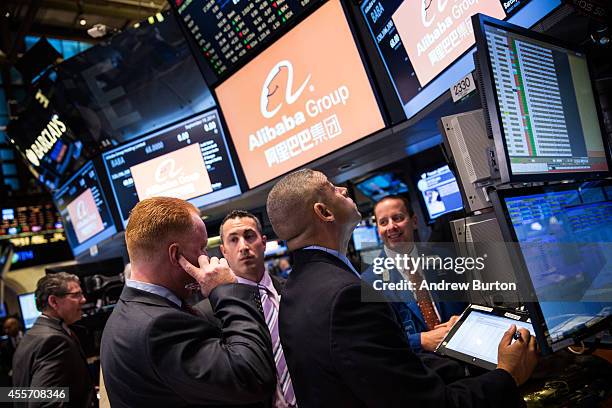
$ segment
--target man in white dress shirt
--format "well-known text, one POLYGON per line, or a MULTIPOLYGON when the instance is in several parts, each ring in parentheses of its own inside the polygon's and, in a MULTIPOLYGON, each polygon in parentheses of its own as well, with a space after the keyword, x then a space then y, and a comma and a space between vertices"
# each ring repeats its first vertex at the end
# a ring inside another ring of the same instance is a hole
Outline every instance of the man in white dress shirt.
POLYGON ((273 352, 277 371, 277 385, 272 407, 280 408, 296 407, 296 401, 282 348, 278 331, 278 315, 280 300, 279 292, 284 283, 277 278, 270 275, 265 268, 264 255, 266 244, 266 236, 262 234, 262 228, 259 219, 252 214, 245 211, 235 210, 228 214, 222 222, 220 229, 221 244, 220 249, 229 266, 235 273, 239 283, 257 286, 259 290, 265 317, 272 339, 273 352))

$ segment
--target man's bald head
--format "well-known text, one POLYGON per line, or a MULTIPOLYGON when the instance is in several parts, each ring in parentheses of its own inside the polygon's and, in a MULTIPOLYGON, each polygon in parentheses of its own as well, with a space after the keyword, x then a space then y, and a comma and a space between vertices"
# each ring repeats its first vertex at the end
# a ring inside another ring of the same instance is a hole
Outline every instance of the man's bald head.
POLYGON ((284 177, 273 187, 267 198, 267 212, 274 230, 279 238, 285 240, 291 240, 304 233, 312 225, 314 204, 322 198, 322 191, 327 182, 327 177, 322 173, 308 169, 304 169, 292 173, 284 177))

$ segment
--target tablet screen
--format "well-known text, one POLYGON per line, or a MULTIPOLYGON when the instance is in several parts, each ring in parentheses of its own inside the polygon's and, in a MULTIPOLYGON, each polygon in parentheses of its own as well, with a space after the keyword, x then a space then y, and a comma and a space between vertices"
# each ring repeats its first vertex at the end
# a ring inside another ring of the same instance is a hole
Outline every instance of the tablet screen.
POLYGON ((532 324, 508 318, 484 313, 474 310, 473 309, 446 345, 446 349, 448 349, 480 359, 491 363, 497 365, 497 360, 498 346, 506 330, 513 324, 520 328, 528 329, 531 334, 535 336, 532 324))

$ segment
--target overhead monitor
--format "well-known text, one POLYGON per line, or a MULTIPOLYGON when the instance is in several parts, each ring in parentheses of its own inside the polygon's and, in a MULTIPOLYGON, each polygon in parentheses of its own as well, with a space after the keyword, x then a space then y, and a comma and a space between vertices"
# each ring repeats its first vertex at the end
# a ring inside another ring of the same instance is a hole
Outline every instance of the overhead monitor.
POLYGON ((463 204, 461 194, 455 177, 447 164, 443 166, 421 173, 417 182, 417 187, 421 193, 422 200, 425 205, 429 219, 432 220, 444 214, 463 209, 463 204))
POLYGON ((103 159, 122 222, 126 227, 131 209, 140 201, 146 198, 158 196, 167 196, 190 200, 196 207, 203 207, 213 203, 233 197, 241 193, 236 174, 217 111, 212 110, 135 140, 103 154, 103 159))
POLYGON ((360 139, 382 128, 385 124, 342 6, 338 0, 332 0, 323 5, 307 18, 215 89, 221 107, 249 187, 255 187, 360 139))
POLYGON ((53 195, 53 199, 62 217, 66 236, 75 256, 82 253, 91 247, 113 236, 118 230, 113 220, 110 206, 112 202, 102 188, 98 173, 93 162, 89 162, 53 195))
POLYGON ((355 185, 357 189, 367 197, 376 202, 388 195, 395 195, 408 192, 408 187, 397 175, 391 172, 384 172, 367 178, 359 182, 355 185))
POLYGON ((18 114, 18 118, 10 121, 7 127, 7 132, 9 139, 21 156, 24 162, 36 180, 44 185, 49 190, 55 190, 86 162, 86 157, 91 153, 86 145, 89 140, 78 137, 69 126, 65 116, 59 113, 56 108, 39 89, 37 93, 40 97, 46 99, 46 103, 40 103, 31 95, 25 105, 25 109, 18 114))
POLYGON ((35 293, 31 293, 26 293, 18 295, 18 299, 20 308, 21 316, 23 323, 24 329, 28 330, 32 327, 37 319, 42 313, 36 308, 35 293))
POLYGON ((284 31, 294 22, 323 2, 319 0, 237 1, 225 1, 221 2, 209 1, 174 0, 170 2, 177 10, 186 28, 197 46, 197 50, 203 57, 215 74, 220 77, 238 67, 267 44, 284 31))
POLYGON ((472 54, 474 50, 474 35, 470 21, 472 14, 481 13, 512 21, 522 26, 530 27, 561 4, 560 0, 520 0, 506 1, 494 0, 464 1, 430 0, 425 1, 405 0, 365 0, 361 5, 361 11, 406 114, 408 118, 412 117, 474 69, 472 54))
POLYGON ((90 135, 103 149, 107 149, 195 114, 214 107, 215 102, 201 74, 173 13, 164 12, 141 22, 137 28, 130 27, 63 62, 56 68, 57 76, 55 96, 66 102, 61 106, 76 133, 90 135))
POLYGON ((484 87, 482 94, 496 148, 502 182, 543 181, 602 176, 608 172, 608 149, 604 142, 598 108, 585 54, 575 48, 562 44, 551 38, 486 16, 475 16, 473 20, 477 40, 480 71, 484 87))
POLYGON ((609 194, 609 180, 587 184, 562 184, 538 187, 498 190, 493 198, 502 230, 506 235, 506 239, 517 243, 515 260, 519 278, 529 304, 537 335, 546 341, 541 345, 548 350, 557 351, 599 330, 605 325, 609 325, 612 312, 612 198, 609 194))

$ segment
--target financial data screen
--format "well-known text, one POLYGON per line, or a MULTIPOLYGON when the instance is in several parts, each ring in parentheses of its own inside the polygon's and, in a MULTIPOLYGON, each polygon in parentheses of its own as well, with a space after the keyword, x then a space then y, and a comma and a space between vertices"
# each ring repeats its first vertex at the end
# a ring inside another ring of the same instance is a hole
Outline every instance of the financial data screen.
POLYGON ((54 201, 64 221, 66 237, 75 255, 79 254, 96 244, 113 236, 118 231, 113 221, 108 199, 103 191, 96 171, 93 162, 89 162, 54 194, 54 201))
POLYGON ((434 219, 446 213, 462 209, 463 205, 460 191, 455 177, 447 164, 430 172, 422 173, 420 179, 417 183, 417 187, 421 193, 427 209, 430 218, 434 219))
POLYGON ((53 205, 49 204, 30 206, 23 206, 11 208, 1 208, 0 239, 7 239, 31 234, 60 231, 59 232, 63 231, 61 217, 53 205))
POLYGON ((323 0, 265 0, 243 1, 217 0, 173 0, 187 29, 191 34, 199 50, 215 73, 219 76, 238 64, 268 41, 272 35, 283 30, 288 24, 318 4, 323 0))
POLYGON ((607 171, 608 167, 589 72, 585 55, 535 40, 501 28, 485 24, 485 32, 503 133, 513 175, 550 173, 607 171))
POLYGON ((612 241, 612 203, 609 190, 601 186, 588 187, 584 186, 576 189, 505 198, 505 204, 510 218, 552 341, 557 342, 609 315, 612 310, 612 254, 610 250, 612 241))
POLYGON ((498 360, 498 346, 504 334, 513 323, 519 328, 525 328, 533 335, 535 335, 532 325, 526 322, 516 321, 512 319, 480 312, 476 311, 472 311, 454 334, 450 341, 447 343, 446 348, 483 360, 496 365, 498 360))
POLYGON ((240 194, 240 189, 217 111, 213 110, 134 141, 103 154, 103 159, 124 226, 127 225, 130 210, 140 201, 146 198, 158 196, 165 196, 190 200, 195 206, 200 207, 240 194))
POLYGON ((468 50, 473 49, 475 42, 470 16, 480 13, 499 19, 508 19, 522 26, 530 26, 560 4, 559 0, 483 0, 477 1, 441 0, 365 0, 361 5, 361 11, 408 118, 412 117, 464 76, 474 69, 472 55, 464 55, 468 50))

